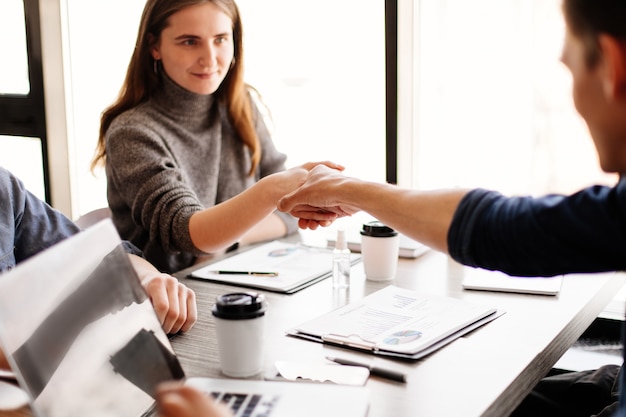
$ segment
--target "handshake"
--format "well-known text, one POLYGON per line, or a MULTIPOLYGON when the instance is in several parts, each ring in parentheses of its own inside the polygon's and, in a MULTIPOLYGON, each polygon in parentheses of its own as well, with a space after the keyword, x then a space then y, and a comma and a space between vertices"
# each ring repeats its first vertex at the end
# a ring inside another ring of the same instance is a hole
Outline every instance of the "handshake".
POLYGON ((470 190, 461 188, 433 190, 420 190, 406 189, 390 184, 367 181, 343 175, 343 166, 330 162, 309 163, 280 173, 287 176, 275 183, 283 183, 282 188, 274 201, 278 210, 288 213, 299 219, 298 224, 301 229, 316 229, 320 226, 329 226, 338 218, 364 211, 389 227, 436 250, 446 253, 448 249, 447 236, 453 217, 461 201, 470 190), (291 178, 292 182, 286 185, 286 178, 291 178))
POLYGON ((361 210, 349 201, 351 185, 361 182, 355 178, 346 177, 343 173, 344 167, 328 161, 318 163, 308 163, 292 169, 285 171, 286 175, 294 176, 299 178, 295 188, 288 192, 278 200, 277 205, 278 210, 289 213, 298 219, 299 228, 315 230, 320 226, 328 226, 338 218, 351 215, 361 210))

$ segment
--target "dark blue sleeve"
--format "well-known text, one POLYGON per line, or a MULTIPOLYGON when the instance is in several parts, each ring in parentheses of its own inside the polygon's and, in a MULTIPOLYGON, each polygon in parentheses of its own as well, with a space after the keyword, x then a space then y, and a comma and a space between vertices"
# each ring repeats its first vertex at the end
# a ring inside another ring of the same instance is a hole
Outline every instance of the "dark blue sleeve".
MULTIPOLYGON (((0 167, 0 272, 10 269, 20 262, 81 231, 70 219, 35 196, 26 189, 21 181, 5 169, 0 167)), ((142 252, 130 242, 123 241, 122 246, 127 253, 143 256, 142 252)))
POLYGON ((6 269, 72 235, 79 232, 79 228, 70 220, 61 213, 55 210, 25 189, 22 182, 5 169, 0 168, 0 247, 1 255, 4 259, 3 267, 6 269))
POLYGON ((592 186, 570 196, 552 195, 537 198, 529 197, 507 197, 495 192, 479 189, 471 191, 461 202, 454 216, 448 235, 449 254, 457 261, 467 265, 502 271, 512 275, 527 276, 549 276, 566 273, 583 272, 600 272, 626 269, 626 181, 621 181, 614 187, 592 186))

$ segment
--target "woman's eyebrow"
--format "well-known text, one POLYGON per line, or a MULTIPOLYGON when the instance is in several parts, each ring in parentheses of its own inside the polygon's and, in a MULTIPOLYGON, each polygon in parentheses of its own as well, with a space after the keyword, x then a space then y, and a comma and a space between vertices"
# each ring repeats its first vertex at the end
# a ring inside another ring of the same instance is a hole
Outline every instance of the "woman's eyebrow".
POLYGON ((177 36, 173 39, 177 40, 184 39, 191 39, 189 38, 196 39, 200 39, 200 36, 189 34, 183 34, 178 36, 177 36))
MULTIPOLYGON (((197 35, 189 34, 182 34, 180 35, 179 35, 174 38, 175 40, 188 39, 201 39, 202 37, 197 35)), ((212 36, 212 38, 227 37, 231 36, 231 32, 222 32, 224 33, 219 33, 212 36)))

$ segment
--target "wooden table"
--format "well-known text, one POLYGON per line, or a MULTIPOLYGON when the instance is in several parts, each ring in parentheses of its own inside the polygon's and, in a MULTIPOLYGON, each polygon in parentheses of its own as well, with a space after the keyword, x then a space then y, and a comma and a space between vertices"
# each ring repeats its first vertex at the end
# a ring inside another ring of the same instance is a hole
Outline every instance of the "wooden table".
MULTIPOLYGON (((361 264, 353 267, 350 291, 346 294, 332 289, 330 279, 291 295, 264 292, 269 303, 267 318, 265 364, 270 371, 277 360, 303 360, 320 361, 326 356, 348 357, 408 373, 408 384, 402 384, 372 377, 367 384, 370 394, 370 417, 432 416, 507 416, 539 380, 577 339, 603 309, 624 282, 623 274, 568 275, 558 296, 525 295, 463 290, 461 286, 463 268, 442 254, 432 251, 416 260, 400 259, 395 285, 427 293, 442 294, 493 306, 506 312, 503 316, 419 361, 406 361, 384 358, 285 336, 284 331, 352 300, 356 300, 389 284, 366 281, 361 264)), ((174 339, 173 344, 188 376, 208 376, 224 378, 219 371, 217 347, 210 309, 218 295, 239 289, 234 287, 183 278, 186 284, 196 291, 200 313, 199 321, 192 331, 174 339)))
MULTIPOLYGON (((577 339, 609 302, 624 282, 623 274, 567 275, 559 296, 540 296, 463 290, 461 286, 462 268, 443 254, 432 251, 415 260, 400 259, 396 278, 392 284, 426 293, 441 294, 489 305, 505 311, 504 315, 421 360, 407 361, 384 358, 285 336, 285 330, 348 302, 358 299, 389 284, 366 281, 360 263, 352 269, 351 287, 347 293, 333 290, 329 279, 323 281, 292 295, 264 292, 269 303, 267 316, 265 366, 268 371, 272 369, 277 360, 320 361, 326 356, 338 356, 356 359, 403 372, 408 375, 408 382, 403 384, 372 377, 367 382, 370 400, 369 417, 438 416, 489 416, 502 417, 508 415, 539 380, 577 339)), ((227 378, 220 373, 214 325, 210 311, 217 296, 240 288, 185 278, 189 269, 178 274, 179 278, 196 291, 200 318, 192 331, 173 338, 172 343, 187 375, 227 378)), ((27 416, 31 413, 25 409, 14 412, 0 412, 0 416, 27 416)))

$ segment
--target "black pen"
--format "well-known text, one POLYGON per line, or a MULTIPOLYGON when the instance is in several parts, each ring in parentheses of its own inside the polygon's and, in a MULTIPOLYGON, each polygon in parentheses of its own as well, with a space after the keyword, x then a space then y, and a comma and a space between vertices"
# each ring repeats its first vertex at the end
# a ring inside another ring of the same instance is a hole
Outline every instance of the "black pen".
POLYGON ((401 373, 390 370, 377 367, 362 363, 356 362, 351 360, 331 357, 326 357, 327 360, 343 365, 364 367, 368 369, 372 375, 373 375, 399 382, 406 383, 406 375, 401 373))
POLYGON ((223 270, 218 270, 216 271, 210 271, 210 273, 222 275, 250 275, 255 276, 274 277, 278 276, 278 272, 271 272, 249 271, 245 271, 223 270))

